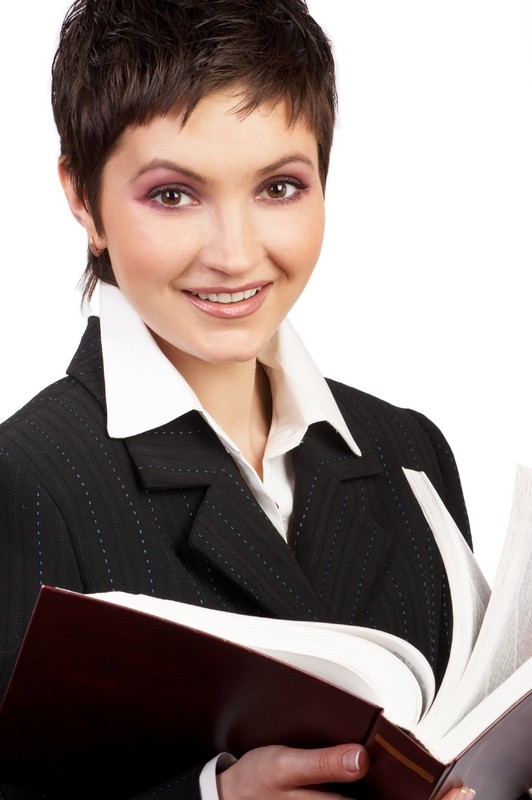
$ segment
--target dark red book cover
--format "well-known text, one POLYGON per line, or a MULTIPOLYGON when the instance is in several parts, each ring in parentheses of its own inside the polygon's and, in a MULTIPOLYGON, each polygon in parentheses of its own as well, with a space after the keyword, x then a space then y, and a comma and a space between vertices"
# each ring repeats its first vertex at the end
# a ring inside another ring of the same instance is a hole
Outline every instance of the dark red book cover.
POLYGON ((372 761, 369 779, 351 789, 363 800, 426 800, 440 796, 439 786, 459 785, 461 779, 475 785, 470 775, 489 783, 479 796, 484 800, 513 800, 532 783, 532 696, 501 723, 501 735, 490 732, 461 759, 464 769, 442 764, 384 718, 381 708, 291 666, 200 631, 86 596, 43 586, 0 712, 0 770, 4 781, 53 791, 53 797, 69 796, 69 787, 76 784, 76 797, 124 798, 157 784, 196 763, 203 763, 218 752, 227 751, 237 756, 254 747, 272 743, 303 747, 316 747, 348 742, 367 742, 372 761), (505 760, 512 751, 514 771, 501 778, 501 770, 493 766, 500 751, 505 760), (79 794, 77 778, 82 773, 85 794, 79 794))

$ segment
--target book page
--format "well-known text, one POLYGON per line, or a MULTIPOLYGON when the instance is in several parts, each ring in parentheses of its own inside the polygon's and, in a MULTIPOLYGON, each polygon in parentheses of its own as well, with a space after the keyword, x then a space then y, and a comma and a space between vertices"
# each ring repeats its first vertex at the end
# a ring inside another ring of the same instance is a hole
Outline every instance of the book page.
POLYGON ((414 646, 406 640, 388 632, 377 629, 346 624, 308 621, 298 621, 294 624, 316 629, 322 628, 365 639, 374 643, 388 650, 395 656, 403 661, 415 677, 421 689, 423 700, 423 704, 419 718, 428 709, 434 700, 435 690, 435 680, 434 673, 426 657, 414 646))
POLYGON ((507 533, 494 583, 493 591, 475 647, 452 703, 439 718, 439 736, 447 731, 472 708, 517 670, 532 655, 532 470, 518 465, 511 513, 507 533))
POLYGON ((450 762, 502 716, 507 709, 532 692, 532 657, 526 661, 487 697, 486 697, 467 714, 447 733, 439 741, 432 744, 431 750, 437 757, 446 762, 450 762))
POLYGON ((123 606, 190 627, 263 653, 326 680, 383 708, 388 719, 401 727, 412 728, 417 722, 423 710, 423 695, 415 676, 402 659, 395 656, 393 652, 368 639, 328 627, 326 623, 303 623, 296 621, 251 616, 212 609, 144 595, 130 594, 117 591, 87 595, 95 599, 123 606))
POLYGON ((421 472, 404 469, 405 474, 432 531, 442 557, 448 579, 453 611, 453 635, 449 659, 445 675, 434 702, 415 730, 415 734, 422 740, 431 734, 442 712, 454 704, 455 693, 466 667, 479 633, 490 596, 490 588, 480 569, 479 565, 452 517, 427 476, 421 472))

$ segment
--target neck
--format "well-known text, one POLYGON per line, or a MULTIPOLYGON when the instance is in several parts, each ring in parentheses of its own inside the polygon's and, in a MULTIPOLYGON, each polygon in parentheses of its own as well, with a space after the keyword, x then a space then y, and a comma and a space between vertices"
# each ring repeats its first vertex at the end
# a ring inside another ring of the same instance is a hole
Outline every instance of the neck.
POLYGON ((191 387, 205 409, 235 443, 262 479, 263 472, 263 459, 271 423, 271 394, 269 380, 264 370, 256 360, 241 363, 223 364, 212 364, 194 359, 177 362, 171 360, 191 387))

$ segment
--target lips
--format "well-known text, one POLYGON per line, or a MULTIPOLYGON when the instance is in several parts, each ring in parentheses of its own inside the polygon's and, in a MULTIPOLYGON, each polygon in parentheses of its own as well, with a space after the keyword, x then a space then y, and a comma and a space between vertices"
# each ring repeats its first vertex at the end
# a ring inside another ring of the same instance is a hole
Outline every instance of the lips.
POLYGON ((260 309, 265 301, 272 286, 271 282, 257 286, 241 288, 237 288, 233 291, 204 291, 186 290, 185 295, 189 301, 196 309, 209 317, 230 320, 252 315, 260 309))

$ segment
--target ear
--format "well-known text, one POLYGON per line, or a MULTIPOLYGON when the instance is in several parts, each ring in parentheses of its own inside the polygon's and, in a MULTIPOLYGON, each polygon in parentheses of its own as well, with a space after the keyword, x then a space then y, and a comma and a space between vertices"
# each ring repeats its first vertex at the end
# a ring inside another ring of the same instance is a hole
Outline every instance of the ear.
POLYGON ((65 159, 61 158, 58 163, 58 169, 59 177, 71 211, 75 218, 85 229, 87 233, 88 240, 93 243, 94 247, 99 250, 104 250, 106 247, 105 237, 99 234, 96 228, 93 218, 84 201, 78 194, 70 172, 67 168, 65 159))

